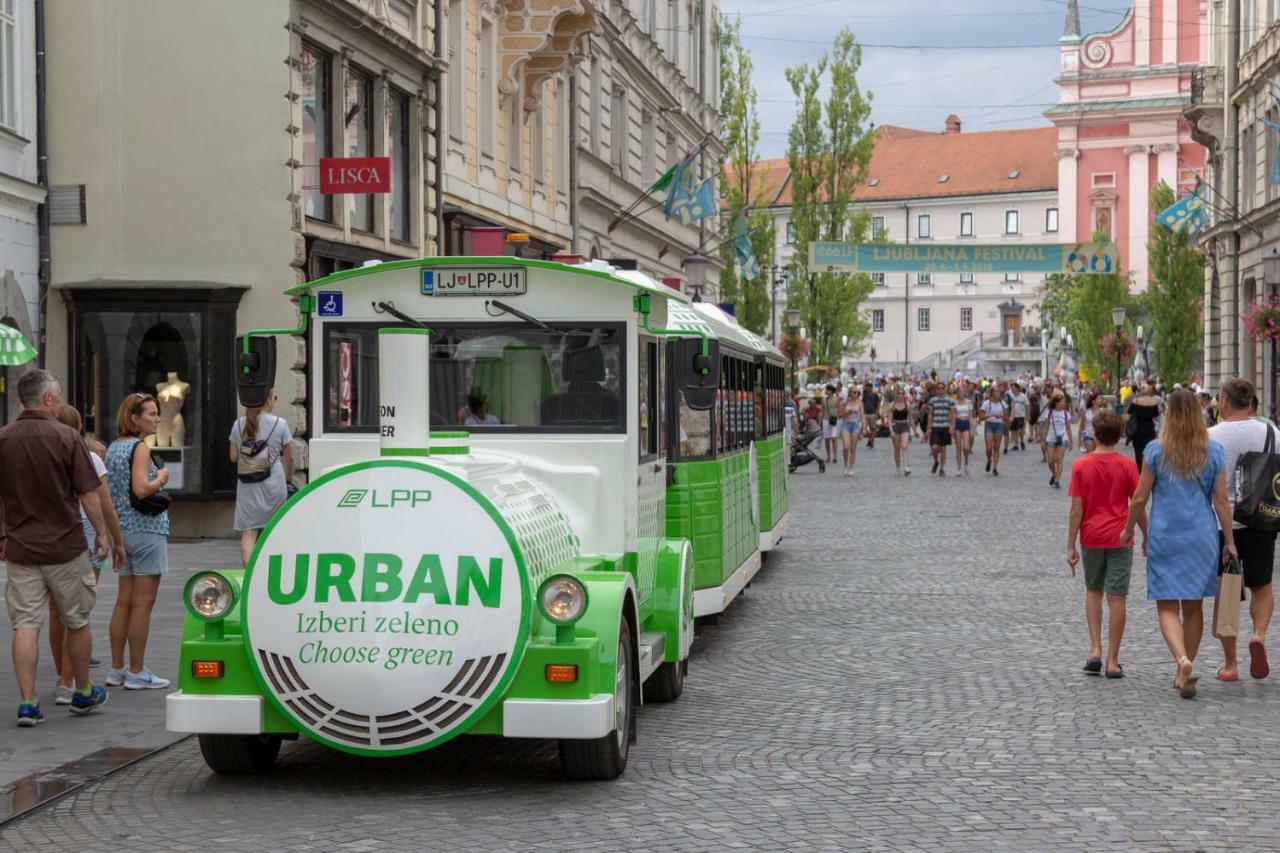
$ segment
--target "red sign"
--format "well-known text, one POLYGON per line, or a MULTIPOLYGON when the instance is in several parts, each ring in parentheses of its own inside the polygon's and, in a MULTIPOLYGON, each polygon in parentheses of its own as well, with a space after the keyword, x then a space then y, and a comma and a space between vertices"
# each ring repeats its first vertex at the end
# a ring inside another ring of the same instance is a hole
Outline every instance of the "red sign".
POLYGON ((320 158, 320 190, 322 194, 358 194, 389 193, 391 189, 391 157, 354 157, 350 158, 320 158))

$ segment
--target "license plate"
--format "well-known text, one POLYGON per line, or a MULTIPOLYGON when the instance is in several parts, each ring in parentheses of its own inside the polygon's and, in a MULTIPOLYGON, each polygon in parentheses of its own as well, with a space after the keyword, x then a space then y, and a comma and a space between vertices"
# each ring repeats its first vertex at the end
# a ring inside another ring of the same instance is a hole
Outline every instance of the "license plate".
POLYGON ((499 296, 524 295, 527 291, 526 269, 496 268, 492 269, 436 270, 422 270, 422 291, 423 295, 446 296, 499 296))

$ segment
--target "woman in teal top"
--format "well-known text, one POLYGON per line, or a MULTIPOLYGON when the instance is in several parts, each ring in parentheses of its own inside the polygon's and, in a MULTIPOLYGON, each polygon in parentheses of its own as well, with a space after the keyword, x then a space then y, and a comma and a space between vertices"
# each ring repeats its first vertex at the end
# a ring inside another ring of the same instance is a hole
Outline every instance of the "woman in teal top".
POLYGON ((108 448, 105 460, 110 494, 123 532, 126 560, 119 570, 119 589, 109 628, 112 662, 104 683, 129 689, 161 689, 169 686, 170 681, 154 674, 144 664, 151 615, 161 577, 168 569, 167 560, 168 514, 148 515, 138 512, 130 502, 130 491, 143 498, 161 490, 169 479, 169 471, 156 466, 145 440, 156 433, 159 422, 158 404, 152 394, 134 393, 125 398, 118 409, 116 422, 117 438, 108 448), (129 651, 129 669, 124 670, 125 643, 129 651))
POLYGON ((1195 393, 1183 388, 1169 396, 1165 422, 1159 437, 1145 448, 1142 472, 1123 535, 1123 541, 1132 542, 1134 526, 1152 499, 1148 538, 1144 543, 1147 554, 1147 596, 1156 601, 1161 631, 1177 666, 1174 686, 1185 699, 1195 696, 1197 679, 1191 673, 1203 631, 1203 598, 1215 595, 1219 563, 1236 553, 1226 492, 1223 447, 1209 438, 1195 393), (1225 547, 1220 554, 1218 547, 1218 525, 1224 530, 1225 547))

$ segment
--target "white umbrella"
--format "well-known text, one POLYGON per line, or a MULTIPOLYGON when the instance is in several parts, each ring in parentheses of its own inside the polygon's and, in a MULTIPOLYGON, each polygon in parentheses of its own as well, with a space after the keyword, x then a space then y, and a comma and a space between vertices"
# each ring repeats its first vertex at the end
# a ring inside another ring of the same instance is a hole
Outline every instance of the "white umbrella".
POLYGON ((36 358, 37 351, 18 330, 0 323, 0 366, 16 366, 24 364, 36 358))

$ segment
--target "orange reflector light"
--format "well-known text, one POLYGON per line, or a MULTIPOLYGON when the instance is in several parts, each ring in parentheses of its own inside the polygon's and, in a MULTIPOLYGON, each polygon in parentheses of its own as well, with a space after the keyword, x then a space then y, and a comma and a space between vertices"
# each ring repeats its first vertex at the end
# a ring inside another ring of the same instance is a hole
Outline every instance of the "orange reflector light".
POLYGON ((224 661, 194 661, 192 665, 192 674, 194 678, 214 679, 223 677, 224 667, 224 661))
POLYGON ((578 669, 576 665, 564 665, 548 664, 545 668, 545 677, 548 682, 559 683, 569 683, 576 682, 578 677, 578 669))
POLYGON ((526 233, 514 232, 506 235, 506 243, 530 243, 530 235, 526 233))

